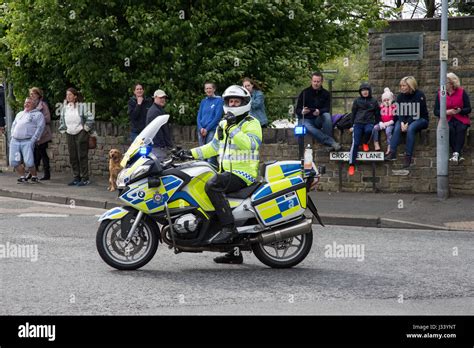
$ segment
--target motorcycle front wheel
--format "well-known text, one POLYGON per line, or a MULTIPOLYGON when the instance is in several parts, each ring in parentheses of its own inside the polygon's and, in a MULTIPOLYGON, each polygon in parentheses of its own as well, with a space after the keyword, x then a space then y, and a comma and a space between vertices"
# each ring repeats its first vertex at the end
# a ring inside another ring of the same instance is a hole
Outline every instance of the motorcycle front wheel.
POLYGON ((256 257, 264 264, 273 268, 290 268, 298 264, 304 260, 308 254, 312 246, 313 238, 312 232, 300 235, 277 242, 265 245, 258 243, 252 245, 252 249, 256 257))
POLYGON ((122 235, 121 226, 121 220, 106 220, 102 221, 97 232, 96 239, 96 244, 98 252, 102 259, 109 265, 119 270, 134 270, 144 266, 152 259, 156 252, 159 240, 159 229, 155 223, 144 216, 138 225, 134 235, 131 239, 129 243, 126 243, 122 235))

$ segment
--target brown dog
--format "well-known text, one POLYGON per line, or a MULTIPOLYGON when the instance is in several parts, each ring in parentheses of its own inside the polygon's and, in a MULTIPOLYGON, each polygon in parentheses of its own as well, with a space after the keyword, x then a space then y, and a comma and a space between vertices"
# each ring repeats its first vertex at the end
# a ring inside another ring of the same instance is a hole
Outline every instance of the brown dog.
POLYGON ((109 152, 109 185, 108 190, 111 191, 115 191, 117 187, 116 182, 118 174, 122 169, 122 167, 120 164, 121 161, 123 156, 121 152, 117 149, 111 149, 109 152))

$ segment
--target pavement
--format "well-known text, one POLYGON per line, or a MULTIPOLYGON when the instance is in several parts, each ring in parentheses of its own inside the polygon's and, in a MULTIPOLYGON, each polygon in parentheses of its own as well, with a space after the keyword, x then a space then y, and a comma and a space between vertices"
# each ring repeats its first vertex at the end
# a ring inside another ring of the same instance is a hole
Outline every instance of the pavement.
MULTIPOLYGON (((343 192, 321 192, 317 191, 310 194, 317 207, 323 222, 328 225, 337 225, 388 228, 419 229, 465 231, 474 231, 474 195, 455 195, 444 201, 438 200, 436 194, 361 193, 343 192)), ((67 173, 53 173, 51 181, 36 183, 17 184, 17 175, 10 171, 2 171, 0 175, 0 196, 24 199, 29 200, 62 204, 70 206, 81 206, 106 209, 122 205, 117 196, 116 192, 107 192, 108 178, 102 177, 92 177, 90 185, 83 187, 69 186, 65 185, 71 180, 71 175, 67 173)))

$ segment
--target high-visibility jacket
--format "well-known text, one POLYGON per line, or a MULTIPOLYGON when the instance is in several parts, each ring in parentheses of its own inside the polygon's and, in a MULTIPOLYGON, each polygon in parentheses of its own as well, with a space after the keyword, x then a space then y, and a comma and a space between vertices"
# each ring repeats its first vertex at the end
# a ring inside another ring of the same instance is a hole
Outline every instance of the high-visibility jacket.
POLYGON ((219 125, 223 130, 224 137, 219 141, 218 128, 212 141, 200 147, 195 148, 191 150, 193 157, 197 159, 206 159, 214 156, 219 155, 219 163, 223 162, 220 171, 230 171, 241 178, 249 185, 255 182, 258 175, 259 161, 259 151, 262 141, 262 129, 259 121, 255 118, 249 115, 236 125, 231 126, 227 131, 227 120, 220 121, 219 125))

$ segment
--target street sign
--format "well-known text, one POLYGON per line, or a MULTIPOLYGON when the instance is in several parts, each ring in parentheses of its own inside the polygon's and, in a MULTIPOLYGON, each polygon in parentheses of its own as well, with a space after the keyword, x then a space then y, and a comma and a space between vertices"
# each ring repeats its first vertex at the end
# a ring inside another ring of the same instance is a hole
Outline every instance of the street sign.
MULTIPOLYGON (((381 152, 376 151, 372 152, 358 152, 357 159, 355 160, 360 161, 384 161, 384 152, 381 152)), ((335 161, 349 161, 349 152, 330 152, 330 160, 335 161)))
POLYGON ((443 61, 447 61, 448 59, 448 41, 440 41, 440 60, 443 61))

